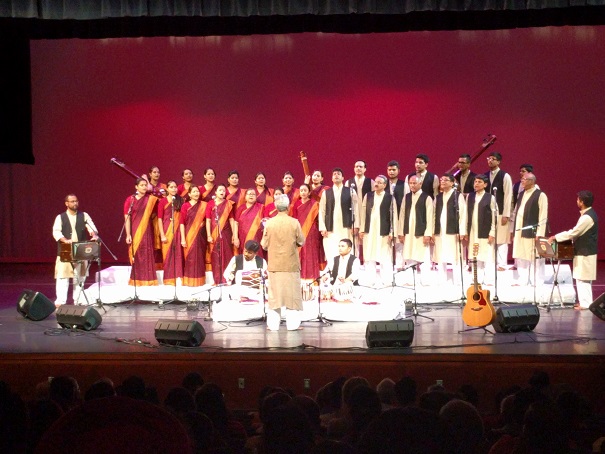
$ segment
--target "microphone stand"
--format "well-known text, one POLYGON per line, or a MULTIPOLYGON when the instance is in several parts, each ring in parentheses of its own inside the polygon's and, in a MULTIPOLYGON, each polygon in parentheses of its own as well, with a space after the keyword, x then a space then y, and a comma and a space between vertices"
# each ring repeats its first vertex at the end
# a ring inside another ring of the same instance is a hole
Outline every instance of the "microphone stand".
MULTIPOLYGON (((171 215, 172 239, 172 243, 171 247, 173 256, 173 262, 174 284, 174 295, 173 299, 165 302, 162 304, 187 304, 187 302, 179 300, 177 296, 177 274, 176 272, 177 268, 176 264, 177 256, 176 251, 177 239, 175 231, 175 221, 176 223, 174 205, 176 196, 173 196, 171 204, 171 215)), ((159 221, 162 222, 162 220, 159 221)))
POLYGON ((499 209, 496 195, 497 193, 497 187, 493 187, 493 195, 495 203, 495 208, 493 216, 493 221, 495 226, 494 249, 494 295, 492 298, 492 302, 496 303, 499 301, 498 294, 498 257, 497 259, 498 251, 498 246, 497 242, 498 230, 499 226, 498 223, 498 219, 499 209))
POLYGON ((249 320, 246 325, 256 322, 266 322, 267 318, 266 305, 266 295, 265 291, 266 281, 262 267, 258 269, 261 282, 261 289, 263 314, 260 318, 249 320))
MULTIPOLYGON (((215 203, 214 209, 215 215, 215 220, 218 232, 217 238, 215 242, 215 251, 216 249, 218 254, 219 268, 219 282, 215 282, 216 286, 220 284, 222 279, 223 265, 222 237, 222 230, 220 225, 220 221, 218 211, 218 207, 216 204, 216 198, 215 203)), ((226 203, 225 199, 222 203, 226 203)))
POLYGON ((407 315, 403 318, 414 317, 416 326, 417 324, 418 326, 417 317, 425 318, 433 322, 436 321, 432 318, 418 313, 417 302, 416 279, 416 267, 418 266, 418 262, 413 264, 409 265, 402 270, 403 271, 407 270, 407 269, 411 268, 413 272, 413 280, 414 298, 412 308, 412 312, 409 316, 407 315))
MULTIPOLYGON (((98 289, 98 295, 96 301, 96 306, 100 308, 106 313, 105 307, 104 309, 103 304, 101 297, 101 250, 98 255, 96 258, 97 266, 97 273, 96 277, 98 289)), ((91 229, 96 237, 98 242, 104 247, 105 247, 115 261, 117 261, 117 257, 110 249, 105 243, 99 235, 97 231, 96 231, 89 225, 86 220, 86 223, 91 229)))
MULTIPOLYGON (((355 213, 358 202, 358 200, 355 183, 350 183, 351 201, 351 207, 352 229, 354 233, 355 227, 355 222, 356 218, 355 213)), ((359 230, 358 228, 357 239, 355 234, 353 234, 353 255, 355 255, 356 249, 356 242, 359 237, 359 230)))
MULTIPOLYGON (((136 198, 136 192, 135 195, 131 196, 131 201, 127 215, 127 219, 130 223, 130 227, 131 239, 130 248, 132 256, 132 261, 131 266, 133 279, 134 293, 134 297, 129 297, 119 302, 122 303, 130 301, 130 305, 141 301, 137 295, 136 270, 136 263, 134 247, 134 241, 132 241, 132 214, 133 208, 136 198)), ((118 243, 121 239, 122 233, 125 229, 126 219, 125 220, 122 230, 118 239, 118 243)))
MULTIPOLYGON (((318 283, 317 301, 318 305, 318 314, 315 320, 307 320, 310 321, 319 322, 327 326, 333 325, 333 323, 327 320, 323 315, 321 309, 321 285, 319 282, 322 277, 325 276, 325 272, 324 274, 319 276, 309 283, 307 284, 310 290, 314 283, 318 283)), ((328 273, 332 276, 331 272, 328 268, 328 273)))
MULTIPOLYGON (((459 257, 459 270, 460 274, 461 290, 460 307, 463 307, 466 303, 466 297, 464 289, 463 273, 462 254, 462 246, 460 236, 460 225, 459 198, 459 194, 457 189, 457 185, 454 185, 453 194, 454 200, 454 204, 456 215, 456 231, 458 247, 459 257)), ((446 209, 445 205, 442 209, 446 209)), ((453 274, 454 272, 453 268, 452 270, 453 274)))

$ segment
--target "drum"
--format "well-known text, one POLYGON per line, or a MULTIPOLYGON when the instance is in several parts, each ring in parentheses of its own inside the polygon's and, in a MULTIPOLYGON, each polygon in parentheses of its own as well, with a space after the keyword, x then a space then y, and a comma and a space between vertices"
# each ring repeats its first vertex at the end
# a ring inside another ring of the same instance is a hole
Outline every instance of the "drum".
POLYGON ((333 299, 337 301, 350 301, 353 296, 353 286, 352 282, 345 282, 338 285, 334 285, 332 289, 333 299))
POLYGON ((305 282, 301 282, 301 291, 302 301, 310 301, 314 299, 314 285, 305 282))
POLYGON ((258 270, 254 270, 250 271, 241 271, 241 286, 249 288, 260 289, 261 283, 261 278, 258 270))
POLYGON ((557 260, 573 260, 574 256, 574 248, 573 243, 570 239, 569 241, 560 242, 556 242, 556 256, 557 260))

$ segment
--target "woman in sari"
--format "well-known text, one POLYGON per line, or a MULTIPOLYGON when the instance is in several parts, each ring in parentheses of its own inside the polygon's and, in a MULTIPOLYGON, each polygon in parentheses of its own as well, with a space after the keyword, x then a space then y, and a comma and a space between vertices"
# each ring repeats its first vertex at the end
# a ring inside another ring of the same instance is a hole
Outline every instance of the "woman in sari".
POLYGON ((237 170, 231 170, 228 175, 228 179, 227 194, 226 199, 234 202, 236 208, 238 208, 245 204, 246 200, 246 191, 239 187, 239 174, 237 170))
POLYGON ((144 286, 158 285, 157 280, 154 257, 154 245, 152 216, 155 216, 156 197, 147 193, 147 181, 142 178, 137 178, 135 187, 137 193, 128 197, 124 203, 124 207, 126 242, 129 246, 129 258, 132 266, 129 285, 144 286))
POLYGON ((300 223, 305 240, 304 244, 299 250, 299 254, 301 265, 301 279, 308 279, 312 280, 318 278, 320 271, 325 268, 326 262, 322 242, 322 237, 319 231, 318 223, 319 205, 317 201, 310 199, 310 187, 306 184, 302 184, 299 189, 300 195, 300 203, 294 208, 294 216, 300 223))
POLYGON ((160 234, 160 238, 162 245, 163 269, 164 270, 163 281, 165 285, 176 285, 176 278, 183 278, 183 255, 181 246, 180 223, 180 210, 183 204, 183 200, 177 193, 177 183, 173 180, 168 182, 167 187, 168 196, 158 202, 157 219, 158 230, 160 234))
MULTIPOLYGON (((323 185, 324 175, 323 177, 323 172, 319 170, 315 170, 311 176, 311 183, 310 187, 311 191, 310 194, 310 198, 318 202, 320 201, 322 193, 330 187, 323 185)), ((308 184, 307 180, 308 176, 304 182, 308 184)))
MULTIPOLYGON (((237 209, 235 215, 240 248, 238 254, 243 253, 243 248, 247 241, 254 240, 260 244, 263 232, 262 228, 263 208, 261 204, 256 202, 256 192, 254 188, 251 188, 246 191, 246 203, 237 209)), ((262 248, 260 248, 257 254, 263 257, 262 248)))
MULTIPOLYGON (((264 206, 263 211, 263 222, 266 222, 266 220, 273 217, 277 215, 277 209, 274 202, 272 202, 264 206)), ((283 189, 279 187, 278 187, 274 189, 274 197, 276 198, 281 195, 283 194, 283 189)))
POLYGON ((183 183, 178 185, 178 194, 187 201, 188 199, 189 190, 193 185, 193 171, 187 168, 183 170, 182 175, 183 183))
POLYGON ((265 206, 274 202, 274 195, 270 188, 266 188, 266 178, 264 172, 258 172, 255 177, 255 185, 257 196, 257 202, 265 206))
POLYGON ((195 287, 204 285, 206 280, 205 276, 206 272, 205 260, 207 245, 205 222, 205 216, 207 203, 200 200, 200 190, 198 186, 192 185, 189 190, 189 201, 183 204, 181 208, 180 221, 181 244, 183 248, 184 265, 183 274, 183 285, 195 287))
MULTIPOLYGON (((160 182, 160 171, 159 167, 154 165, 155 166, 151 166, 146 176, 142 176, 148 181, 148 186, 147 190, 155 196, 160 197, 166 194, 166 184, 160 182)), ((162 245, 160 236, 159 225, 157 214, 157 207, 155 208, 152 220, 154 231, 154 249, 156 269, 161 271, 163 268, 163 262, 162 245)), ((158 203, 164 199, 159 199, 158 203)))
POLYGON ((289 207, 288 214, 293 217, 294 206, 299 203, 300 199, 299 189, 293 187, 294 181, 293 176, 291 172, 287 171, 284 175, 282 180, 283 186, 283 193, 287 195, 289 199, 289 207))
POLYGON ((201 201, 210 202, 215 194, 216 189, 214 181, 215 181, 215 172, 212 168, 208 168, 204 170, 204 178, 205 182, 203 186, 200 186, 201 195, 200 197, 201 201))
POLYGON ((235 210, 234 203, 225 199, 226 193, 226 188, 224 184, 220 184, 216 186, 215 199, 208 203, 206 210, 206 229, 209 247, 211 267, 215 285, 225 281, 223 275, 226 267, 233 256, 233 246, 239 248, 239 242, 237 228, 234 218, 235 210))

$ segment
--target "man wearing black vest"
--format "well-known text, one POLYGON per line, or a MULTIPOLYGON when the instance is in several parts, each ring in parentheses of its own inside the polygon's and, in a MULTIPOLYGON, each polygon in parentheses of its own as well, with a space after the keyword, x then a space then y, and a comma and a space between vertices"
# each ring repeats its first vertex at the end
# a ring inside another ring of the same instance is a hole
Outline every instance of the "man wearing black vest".
MULTIPOLYGON (((403 201, 405 186, 405 181, 398 178, 400 171, 399 163, 395 160, 390 160, 387 165, 387 175, 389 179, 389 186, 386 190, 393 196, 393 207, 392 209, 394 218, 399 219, 401 207, 403 201)), ((394 244, 395 268, 401 268, 403 265, 403 244, 398 241, 394 244)))
POLYGON ((260 246, 258 242, 254 240, 249 240, 245 242, 243 254, 232 257, 224 272, 224 276, 226 283, 230 285, 234 283, 241 284, 241 273, 262 270, 266 273, 267 265, 265 260, 257 254, 260 249, 260 246))
MULTIPOLYGON (((523 190, 523 188, 521 184, 521 180, 520 180, 513 185, 513 196, 512 205, 513 209, 516 206, 519 196, 523 190)), ((534 169, 533 170, 533 165, 529 164, 522 164, 519 168, 520 179, 521 179, 528 173, 533 173, 534 169)))
MULTIPOLYGON (((354 169, 355 176, 347 181, 345 184, 346 187, 350 188, 354 210, 354 217, 357 219, 361 219, 361 204, 365 195, 373 190, 374 186, 374 181, 369 178, 366 178, 365 175, 367 168, 365 161, 360 160, 355 162, 354 169)), ((363 261, 362 243, 359 238, 358 229, 354 229, 354 234, 355 254, 363 261)))
POLYGON ((351 240, 345 238, 340 241, 338 247, 339 251, 339 255, 329 260, 324 276, 324 280, 329 279, 332 286, 333 299, 339 300, 350 299, 353 291, 353 285, 357 285, 358 280, 360 273, 360 260, 352 254, 352 244, 351 240), (347 296, 347 298, 339 298, 338 296, 347 296), (343 288, 343 291, 338 290, 343 288))
POLYGON ((421 190, 421 183, 416 175, 411 175, 408 181, 411 192, 405 195, 398 224, 398 233, 399 241, 403 243, 403 258, 408 265, 421 263, 420 267, 421 275, 421 285, 428 285, 429 281, 429 274, 431 266, 430 255, 430 246, 433 233, 434 220, 433 205, 432 198, 421 190))
POLYGON ((461 154, 458 159, 457 165, 459 172, 456 174, 455 179, 458 184, 458 188, 460 192, 466 196, 468 194, 474 191, 474 179, 476 174, 470 170, 471 160, 471 156, 468 154, 461 154))
MULTIPOLYGON (((334 168, 332 172, 332 178, 333 186, 323 191, 320 200, 318 222, 319 220, 319 229, 323 239, 324 252, 326 257, 333 257, 338 255, 338 243, 343 238, 353 239, 353 211, 352 198, 350 189, 344 186, 343 172, 341 168, 334 168)), ((355 221, 357 228, 359 220, 357 218, 355 221)))
POLYGON ((368 283, 379 287, 390 286, 393 275, 393 253, 392 248, 394 219, 392 219, 392 196, 386 189, 389 181, 385 175, 378 175, 375 180, 374 191, 365 195, 362 205, 362 213, 359 237, 364 243, 365 267, 368 283), (377 277, 377 264, 380 264, 380 273, 377 277))
POLYGON ((574 244, 573 276, 576 281, 576 285, 578 297, 578 305, 574 308, 582 310, 588 309, 593 301, 592 286, 592 281, 596 279, 597 267, 597 252, 598 218, 593 208, 593 196, 592 192, 584 190, 577 193, 577 205, 581 214, 577 224, 570 230, 559 233, 549 238, 549 242, 555 241, 559 242, 573 240, 574 244))
POLYGON ((66 211, 58 215, 55 219, 53 226, 53 236, 57 244, 57 255, 55 267, 56 291, 56 295, 55 306, 66 305, 69 286, 69 279, 73 279, 73 294, 74 302, 78 301, 80 295, 76 293, 80 286, 86 278, 86 273, 88 266, 87 261, 75 262, 60 262, 61 243, 66 244, 87 240, 87 232, 93 241, 97 239, 97 230, 89 215, 85 212, 78 212, 79 203, 76 194, 69 194, 65 198, 66 211))
POLYGON ((420 189, 432 199, 439 193, 439 180, 436 175, 428 171, 429 157, 425 154, 417 154, 415 160, 415 172, 409 174, 405 180, 405 194, 409 193, 411 190, 409 183, 410 177, 415 175, 419 180, 421 185, 420 189))
POLYGON ((498 208, 497 224, 496 226, 497 262, 499 271, 504 271, 507 264, 508 248, 508 244, 510 240, 509 229, 509 221, 512 210, 512 180, 510 175, 500 169, 500 163, 502 159, 502 155, 497 152, 491 152, 487 159, 489 170, 486 174, 489 180, 486 191, 495 196, 498 208))
POLYGON ((488 177, 482 174, 475 176, 474 185, 475 192, 469 194, 467 200, 467 235, 462 238, 468 242, 469 259, 476 256, 477 262, 477 280, 479 284, 484 284, 489 285, 493 284, 495 279, 494 270, 494 247, 495 235, 494 212, 496 208, 495 202, 495 198, 485 191, 488 184, 488 177))
POLYGON ((519 196, 511 224, 514 229, 512 233, 513 239, 513 257, 517 262, 518 278, 514 285, 526 285, 542 283, 544 278, 544 259, 535 259, 535 238, 545 236, 548 217, 548 197, 536 187, 536 176, 531 173, 526 173, 521 180, 522 191, 519 196), (536 263, 536 270, 533 270, 534 259, 536 263), (534 282, 534 271, 536 275, 536 282, 534 282))
POLYGON ((433 239, 434 244, 433 257, 433 262, 437 263, 438 280, 441 285, 447 283, 447 263, 452 264, 452 279, 454 285, 460 285, 462 281, 460 262, 460 254, 461 250, 460 237, 466 235, 466 204, 464 195, 454 189, 454 176, 445 173, 440 179, 441 192, 435 197, 435 225, 433 239))

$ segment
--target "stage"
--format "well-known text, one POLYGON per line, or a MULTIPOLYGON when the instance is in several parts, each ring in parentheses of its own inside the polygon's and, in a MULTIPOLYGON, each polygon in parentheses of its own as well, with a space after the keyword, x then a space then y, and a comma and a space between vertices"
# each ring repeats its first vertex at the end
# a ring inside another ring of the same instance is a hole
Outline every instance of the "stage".
MULTIPOLYGON (((163 397, 170 387, 178 385, 185 374, 193 370, 199 371, 207 381, 215 381, 223 387, 233 408, 254 408, 259 390, 268 384, 292 388, 295 392, 313 395, 322 385, 339 376, 364 375, 375 385, 384 377, 398 379, 405 375, 414 376, 421 390, 437 380, 443 380, 447 389, 454 391, 462 384, 471 383, 478 387, 484 405, 489 407, 496 392, 504 386, 525 383, 535 369, 548 370, 554 383, 568 382, 596 403, 602 405, 601 382, 605 372, 605 322, 588 311, 574 311, 569 267, 558 274, 564 303, 549 304, 548 299, 538 303, 539 320, 533 330, 513 333, 494 333, 493 329, 468 331, 463 321, 459 288, 437 290, 436 286, 416 286, 416 312, 413 289, 404 285, 379 289, 362 288, 356 298, 348 302, 309 301, 305 303, 303 330, 287 331, 284 323, 278 332, 266 331, 261 303, 243 304, 225 296, 230 294, 228 286, 203 293, 211 295, 212 304, 204 297, 190 299, 183 287, 176 287, 177 295, 184 304, 171 304, 175 287, 137 288, 138 296, 150 302, 132 301, 134 289, 116 282, 101 286, 101 304, 97 304, 99 285, 90 276, 86 291, 91 307, 103 318, 100 327, 90 331, 60 329, 54 312, 41 321, 30 321, 17 312, 16 303, 23 289, 33 289, 53 299, 52 264, 3 264, 0 294, 0 377, 25 394, 31 394, 36 384, 50 376, 73 374, 84 388, 105 375, 119 382, 131 374, 142 375, 163 397), (368 320, 391 320, 395 318, 413 319, 413 340, 408 348, 367 348, 366 339, 368 320), (162 319, 200 322, 206 336, 199 347, 190 348, 159 345, 155 337, 156 323, 162 319), (223 299, 217 302, 215 291, 222 291, 223 299), (320 312, 331 324, 317 320, 320 312)), ((515 288, 505 283, 507 272, 499 273, 498 309, 533 304, 533 287, 515 288)), ((552 285, 544 285, 536 294, 550 296, 552 285)), ((112 270, 114 278, 124 268, 112 270)), ((101 273, 104 278, 110 275, 105 268, 101 273)), ((595 294, 603 287, 597 284, 595 294)))

